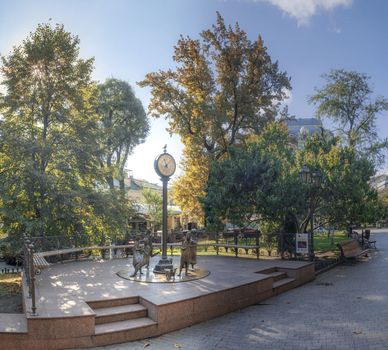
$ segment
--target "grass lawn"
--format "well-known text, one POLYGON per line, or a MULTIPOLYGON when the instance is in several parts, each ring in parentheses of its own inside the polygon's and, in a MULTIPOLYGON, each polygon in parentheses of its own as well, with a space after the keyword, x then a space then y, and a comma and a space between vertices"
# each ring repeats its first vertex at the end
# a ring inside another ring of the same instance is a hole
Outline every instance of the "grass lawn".
POLYGON ((4 274, 0 275, 0 296, 3 296, 16 295, 21 293, 21 275, 19 274, 4 274))
MULTIPOLYGON (((198 247, 197 250, 197 254, 200 255, 216 255, 216 251, 213 246, 210 246, 206 248, 204 247, 198 247)), ((229 248, 227 253, 224 248, 219 248, 219 254, 225 256, 235 256, 235 252, 230 249, 229 248)), ((256 257, 256 256, 252 251, 250 248, 248 256, 245 252, 245 250, 240 248, 238 256, 241 257, 247 256, 248 257, 256 257)), ((180 256, 182 251, 178 248, 174 248, 173 251, 173 256, 180 256)), ((171 254, 171 250, 167 243, 167 255, 170 256, 171 254)), ((265 249, 260 249, 260 255, 265 255, 266 253, 265 249)), ((153 253, 160 252, 160 249, 155 249, 154 248, 153 253)))
POLYGON ((319 234, 315 233, 314 236, 314 247, 316 252, 338 251, 338 248, 336 246, 339 242, 346 241, 350 239, 351 238, 348 238, 346 233, 342 231, 336 231, 334 235, 334 236, 333 240, 332 237, 328 238, 326 233, 319 234))
POLYGON ((23 309, 22 308, 21 285, 21 274, 2 274, 0 277, 0 313, 22 313, 23 309))

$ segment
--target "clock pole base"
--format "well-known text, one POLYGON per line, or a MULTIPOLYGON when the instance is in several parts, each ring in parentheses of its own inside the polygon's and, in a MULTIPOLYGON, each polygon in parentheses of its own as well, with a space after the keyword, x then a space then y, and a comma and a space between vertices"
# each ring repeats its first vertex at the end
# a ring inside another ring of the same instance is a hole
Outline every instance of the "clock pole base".
POLYGON ((159 260, 158 264, 155 265, 153 272, 157 274, 165 274, 166 270, 170 270, 170 272, 173 268, 172 259, 164 258, 166 259, 161 258, 163 259, 159 260))

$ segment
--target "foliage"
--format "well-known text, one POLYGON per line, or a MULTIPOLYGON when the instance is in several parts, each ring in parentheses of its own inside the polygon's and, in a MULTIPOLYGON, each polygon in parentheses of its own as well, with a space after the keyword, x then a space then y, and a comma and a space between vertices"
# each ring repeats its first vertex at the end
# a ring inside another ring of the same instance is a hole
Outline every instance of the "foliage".
POLYGON ((151 225, 151 231, 154 232, 162 227, 162 220, 163 200, 161 194, 156 191, 145 187, 142 191, 143 201, 146 207, 146 212, 149 217, 151 225))
POLYGON ((119 201, 116 193, 109 193, 96 189, 97 183, 103 183, 104 179, 100 171, 100 139, 99 116, 96 112, 98 89, 91 79, 93 59, 79 59, 79 38, 65 31, 62 25, 41 24, 19 46, 15 46, 10 54, 2 59, 1 74, 5 92, 0 101, 0 113, 2 117, 0 127, 0 217, 2 224, 2 231, 7 233, 14 245, 21 245, 19 238, 24 232, 32 236, 46 236, 62 234, 66 238, 76 234, 101 235, 107 231, 121 231, 125 224, 122 213, 128 209, 127 204, 119 201))
POLYGON ((90 79, 93 64, 93 60, 83 60, 78 58, 78 38, 67 33, 62 26, 41 25, 19 46, 14 48, 8 57, 3 57, 1 71, 6 92, 1 104, 3 119, 1 126, 1 180, 2 220, 6 231, 14 233, 29 232, 38 232, 44 235, 63 230, 73 230, 75 225, 80 225, 86 214, 83 204, 87 191, 93 185, 95 168, 93 164, 93 138, 89 133, 95 121, 91 109, 94 87, 90 79), (78 217, 78 221, 70 222, 66 220, 67 216, 78 217))
POLYGON ((303 149, 294 149, 288 141, 287 131, 277 123, 268 125, 260 136, 251 137, 244 147, 234 147, 229 150, 230 157, 220 162, 213 163, 203 203, 210 228, 220 228, 226 221, 242 226, 254 221, 258 222, 264 234, 264 240, 271 242, 271 234, 275 232, 306 232, 309 219, 313 214, 320 223, 346 227, 352 223, 374 222, 381 214, 376 193, 369 184, 370 179, 374 172, 373 163, 350 148, 341 144, 338 138, 328 137, 328 133, 316 134, 307 139, 303 149), (321 172, 323 179, 322 183, 316 187, 311 184, 305 184, 300 181, 298 173, 303 164, 313 170, 321 172))
POLYGON ((149 130, 149 124, 143 107, 140 100, 136 98, 132 89, 127 82, 111 78, 98 86, 99 94, 97 110, 101 135, 100 137, 101 143, 100 163, 103 168, 106 181, 110 189, 114 189, 114 179, 118 179, 120 189, 124 190, 124 168, 128 157, 135 146, 143 142, 149 130))
POLYGON ((22 261, 23 261, 21 253, 17 246, 16 247, 13 243, 11 239, 5 238, 0 241, 0 255, 3 260, 8 264, 13 265, 22 265, 22 261))
POLYGON ((325 173, 326 183, 325 200, 321 212, 330 221, 350 225, 362 222, 372 222, 383 215, 382 205, 378 200, 377 193, 370 187, 369 182, 375 171, 374 165, 383 160, 382 150, 388 146, 388 139, 378 140, 376 125, 376 118, 379 113, 388 110, 388 100, 383 97, 372 98, 372 90, 369 83, 369 77, 358 72, 341 70, 334 70, 324 76, 326 84, 322 89, 318 89, 309 101, 317 105, 317 116, 330 118, 335 122, 344 147, 340 147, 338 141, 330 146, 325 155, 319 156, 320 164, 315 164, 325 173))
POLYGON ((284 223, 281 223, 277 220, 269 220, 262 219, 260 222, 260 230, 261 234, 260 239, 260 246, 264 248, 267 252, 268 256, 272 256, 272 251, 276 248, 278 244, 277 239, 278 241, 278 233, 283 231, 284 223))
POLYGON ((382 97, 378 97, 373 100, 371 96, 373 92, 369 83, 369 77, 363 74, 352 71, 347 71, 342 70, 333 70, 329 73, 322 76, 326 79, 326 84, 322 89, 317 89, 315 94, 310 98, 310 102, 318 105, 316 114, 319 118, 326 117, 333 120, 338 128, 337 130, 348 146, 362 152, 367 156, 375 156, 380 154, 379 151, 388 146, 388 139, 380 140, 378 138, 376 127, 376 118, 379 113, 388 110, 388 100, 382 97))
POLYGON ((173 202, 179 205, 182 211, 182 214, 189 217, 191 222, 192 221, 202 224, 204 215, 202 206, 198 199, 205 195, 204 189, 204 185, 207 182, 209 170, 209 159, 205 154, 198 152, 195 157, 194 154, 190 152, 190 148, 186 147, 183 152, 183 158, 182 156, 181 167, 186 171, 185 175, 180 177, 172 183, 171 193, 173 202))
POLYGON ((248 223, 255 222, 264 222, 284 223, 286 216, 292 211, 299 212, 304 206, 303 195, 301 195, 298 177, 292 167, 292 154, 287 141, 287 131, 276 123, 268 126, 260 137, 247 142, 246 147, 231 147, 229 151, 230 157, 220 162, 214 162, 211 169, 205 196, 203 200, 207 221, 211 225, 219 226, 226 220, 239 226, 244 226, 248 223))
POLYGON ((370 186, 369 182, 375 171, 373 162, 348 146, 342 146, 338 138, 328 138, 323 135, 315 135, 306 141, 304 149, 300 150, 297 163, 299 167, 305 163, 309 168, 320 172, 323 176, 323 181, 321 185, 318 189, 311 189, 315 192, 313 196, 314 200, 313 207, 316 215, 320 217, 322 222, 333 225, 338 224, 346 227, 355 223, 360 223, 373 222, 381 214, 375 209, 379 206, 376 191, 370 186))
POLYGON ((388 190, 387 188, 378 193, 379 205, 378 210, 380 214, 378 219, 381 220, 386 220, 388 217, 388 190))
POLYGON ((266 123, 274 119, 280 103, 286 97, 286 90, 290 88, 289 79, 284 72, 279 71, 277 62, 272 62, 261 37, 252 43, 237 23, 234 28, 226 26, 222 17, 218 14, 216 23, 211 29, 202 31, 198 40, 182 36, 174 48, 173 58, 177 65, 175 70, 161 71, 147 74, 140 86, 151 88, 151 98, 149 109, 154 117, 164 116, 169 122, 169 132, 179 134, 185 147, 183 168, 185 172, 175 185, 174 198, 184 211, 194 216, 200 215, 198 199, 203 193, 208 175, 208 167, 211 161, 222 159, 229 151, 230 146, 243 143, 247 135, 260 132, 266 123), (191 198, 186 200, 187 191, 191 198))

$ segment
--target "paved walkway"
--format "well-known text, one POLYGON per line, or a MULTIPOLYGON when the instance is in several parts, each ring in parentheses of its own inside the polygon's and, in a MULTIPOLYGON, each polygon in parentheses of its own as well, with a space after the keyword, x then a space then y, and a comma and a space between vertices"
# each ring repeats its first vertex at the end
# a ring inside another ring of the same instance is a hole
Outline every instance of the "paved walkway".
POLYGON ((158 350, 177 349, 187 350, 208 349, 237 349, 241 350, 252 349, 296 350, 305 349, 326 349, 330 350, 349 349, 388 349, 388 232, 380 232, 373 234, 379 249, 369 261, 339 266, 319 276, 311 283, 267 300, 260 304, 207 322, 149 340, 97 348, 109 350, 152 349, 158 350))

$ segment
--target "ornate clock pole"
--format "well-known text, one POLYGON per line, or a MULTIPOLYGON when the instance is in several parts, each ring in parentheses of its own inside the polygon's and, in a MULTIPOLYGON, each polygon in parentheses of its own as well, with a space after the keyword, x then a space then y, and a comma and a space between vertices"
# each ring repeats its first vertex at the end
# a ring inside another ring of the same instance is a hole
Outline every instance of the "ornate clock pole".
POLYGON ((154 268, 153 272, 156 273, 164 274, 166 269, 173 269, 172 259, 167 259, 167 184, 171 177, 175 172, 176 168, 176 164, 174 158, 170 154, 166 152, 167 144, 164 147, 164 152, 157 157, 154 162, 154 167, 156 172, 160 177, 162 181, 163 185, 163 208, 162 237, 161 241, 162 247, 162 258, 154 268))

